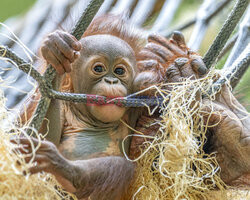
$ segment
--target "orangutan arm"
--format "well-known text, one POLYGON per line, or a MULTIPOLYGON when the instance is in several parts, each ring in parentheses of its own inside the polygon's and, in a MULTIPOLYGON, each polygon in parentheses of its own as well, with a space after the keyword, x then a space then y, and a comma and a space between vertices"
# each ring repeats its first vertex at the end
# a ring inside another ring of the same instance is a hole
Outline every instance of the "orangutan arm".
MULTIPOLYGON (((59 90, 61 79, 60 75, 71 70, 71 63, 75 61, 79 57, 79 52, 78 52, 81 48, 81 43, 77 42, 75 38, 66 32, 56 31, 45 38, 41 47, 41 53, 44 58, 46 62, 52 64, 58 73, 55 79, 52 84, 55 90, 59 90), (60 48, 61 52, 58 52, 57 47, 60 48)), ((62 112, 62 109, 58 100, 52 99, 47 113, 39 132, 46 135, 46 139, 47 139, 57 145, 59 145, 63 123, 62 114, 59 112, 62 112)), ((37 88, 36 91, 32 94, 29 97, 25 102, 23 107, 20 113, 20 124, 23 125, 29 121, 33 116, 39 100, 41 99, 41 94, 37 88)), ((45 65, 38 71, 45 71, 45 65)))
POLYGON ((131 180, 132 180, 134 169, 134 165, 123 157, 118 157, 113 156, 109 157, 97 158, 84 161, 76 161, 73 163, 75 175, 69 177, 76 191, 74 192, 79 198, 86 197, 90 194, 91 199, 102 200, 111 199, 121 199, 128 187, 131 180), (88 184, 86 189, 86 183, 88 184))
MULTIPOLYGON (((216 156, 221 169, 221 178, 228 184, 234 184, 234 181, 240 177, 245 175, 250 174, 250 115, 245 109, 237 100, 233 95, 227 86, 223 86, 219 94, 217 94, 215 101, 211 101, 207 99, 203 99, 204 113, 204 117, 210 126, 211 135, 209 139, 211 144, 209 153, 216 152, 216 156)), ((250 182, 248 179, 248 185, 250 182)))
MULTIPOLYGON (((68 191, 74 193, 79 198, 84 198, 90 196, 92 200, 107 200, 120 199, 125 193, 129 184, 132 179, 134 170, 134 164, 123 157, 117 156, 110 156, 85 160, 70 161, 64 158, 57 149, 57 148, 53 143, 46 141, 42 141, 39 148, 36 153, 34 160, 38 164, 29 169, 31 174, 37 173, 43 171, 53 174, 61 185, 68 191)), ((18 141, 12 140, 12 142, 23 144, 17 150, 27 154, 31 151, 30 141, 26 138, 20 138, 18 141), (27 150, 24 152, 23 149, 27 150)), ((34 138, 31 138, 34 145, 38 146, 38 140, 34 138)), ((33 157, 29 156, 25 158, 27 162, 33 157)))

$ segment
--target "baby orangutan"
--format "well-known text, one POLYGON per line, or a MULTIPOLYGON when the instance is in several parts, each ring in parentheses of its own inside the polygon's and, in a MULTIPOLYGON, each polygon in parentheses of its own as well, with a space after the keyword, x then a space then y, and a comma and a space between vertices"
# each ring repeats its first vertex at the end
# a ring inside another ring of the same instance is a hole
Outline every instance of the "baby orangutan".
MULTIPOLYGON (((128 135, 129 129, 119 121, 121 119, 130 124, 135 121, 136 114, 131 115, 132 109, 128 110, 126 108, 117 106, 112 104, 100 106, 53 100, 46 117, 49 119, 49 133, 47 139, 52 142, 43 141, 40 148, 36 153, 35 161, 39 164, 30 169, 30 173, 36 173, 42 171, 52 173, 67 191, 74 193, 78 198, 105 199, 121 199, 124 195, 125 191, 131 180, 133 175, 133 164, 127 160, 122 156, 121 143, 124 137, 128 135)), ((128 96, 133 90, 132 84, 136 73, 136 64, 135 51, 139 46, 139 40, 130 45, 128 41, 133 42, 137 35, 131 36, 123 34, 124 38, 108 34, 95 32, 95 26, 92 25, 79 42, 72 36, 65 32, 57 31, 49 35, 45 40, 41 48, 41 52, 46 61, 51 64, 57 70, 58 74, 57 81, 62 82, 62 90, 76 93, 93 94, 105 96, 111 98, 128 96), (60 76, 66 72, 71 72, 63 77, 60 76)), ((27 139, 21 137, 20 141, 28 150, 30 145, 27 139)), ((117 28, 116 23, 114 28, 110 27, 110 33, 117 28)), ((37 140, 33 139, 33 143, 37 144, 37 140)), ((31 106, 28 111, 33 112, 31 106)))
MULTIPOLYGON (((30 169, 31 174, 43 171, 53 174, 66 190, 75 194, 79 198, 87 198, 103 200, 123 199, 133 175, 134 165, 123 157, 123 151, 121 147, 122 140, 129 134, 129 128, 122 123, 121 119, 134 128, 140 112, 132 108, 128 109, 112 105, 96 106, 70 102, 61 102, 53 99, 46 117, 49 119, 49 132, 46 137, 47 141, 43 141, 35 156, 36 165, 30 169)), ((149 72, 140 75, 140 70, 137 70, 137 60, 144 59, 139 52, 144 46, 145 41, 142 36, 126 26, 123 20, 112 16, 105 19, 105 17, 95 19, 79 42, 68 33, 57 31, 49 35, 45 40, 41 48, 42 55, 47 62, 51 64, 58 72, 55 83, 56 89, 61 85, 61 90, 69 92, 100 95, 112 98, 127 96, 147 82, 154 83, 158 79, 154 72, 149 72), (139 78, 135 79, 139 72, 139 78)), ((154 44, 166 55, 176 55, 176 51, 187 56, 185 48, 182 52, 177 42, 171 44, 169 49, 158 44, 154 44)), ((22 147, 30 152, 30 142, 22 137, 19 141, 22 146, 19 151, 23 152, 22 147)), ((175 59, 184 55, 165 57, 163 61, 173 65, 175 59)), ((34 110, 35 105, 32 101, 28 106, 27 112, 30 117, 34 110)), ((177 41, 181 41, 181 35, 175 34, 173 38, 177 41)), ((125 144, 125 151, 129 151, 129 144, 125 144)), ((44 123, 41 132, 45 132, 46 123, 44 123)), ((149 49, 144 50, 148 53, 156 49, 149 49)), ((191 74, 195 74, 189 64, 191 74)), ((34 144, 37 145, 38 141, 33 139, 34 144)), ((175 73, 173 69, 168 74, 175 73)), ((31 160, 28 156, 27 161, 31 160)))

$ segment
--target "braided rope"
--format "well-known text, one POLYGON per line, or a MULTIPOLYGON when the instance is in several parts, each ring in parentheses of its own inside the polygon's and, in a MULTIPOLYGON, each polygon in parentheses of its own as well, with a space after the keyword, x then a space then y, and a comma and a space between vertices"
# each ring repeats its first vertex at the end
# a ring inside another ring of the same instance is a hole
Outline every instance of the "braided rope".
POLYGON ((248 44, 248 45, 238 58, 233 64, 230 68, 225 69, 221 70, 223 71, 222 75, 213 85, 208 92, 208 95, 215 94, 220 91, 220 90, 222 86, 225 82, 230 81, 230 85, 233 87, 239 80, 244 73, 248 68, 250 64, 250 44, 248 44))
POLYGON ((40 91, 45 97, 49 89, 46 83, 46 79, 30 64, 28 63, 18 56, 12 51, 7 47, 3 46, 0 46, 0 56, 3 57, 8 58, 11 63, 15 65, 21 70, 32 77, 34 79, 40 84, 40 91))
MULTIPOLYGON (((8 48, 0 45, 0 57, 4 57, 10 59, 12 63, 14 63, 21 70, 28 74, 38 82, 40 91, 43 91, 42 95, 43 97, 42 102, 48 99, 58 99, 77 103, 94 104, 102 105, 109 104, 114 104, 123 107, 144 107, 145 105, 150 106, 155 106, 160 104, 164 99, 152 97, 149 98, 145 97, 131 97, 137 95, 131 95, 127 97, 118 97, 113 99, 103 96, 98 95, 82 94, 71 93, 61 92, 54 90, 48 87, 47 83, 47 79, 38 72, 35 69, 31 64, 27 63, 8 48)), ((39 116, 43 113, 42 104, 38 104, 39 108, 39 116)), ((37 116, 35 119, 38 120, 37 116)))
POLYGON ((237 24, 244 13, 248 5, 249 1, 250 0, 238 0, 230 14, 225 22, 222 27, 220 31, 214 41, 205 55, 203 59, 204 63, 206 64, 207 68, 210 68, 216 60, 220 52, 226 43, 237 24))

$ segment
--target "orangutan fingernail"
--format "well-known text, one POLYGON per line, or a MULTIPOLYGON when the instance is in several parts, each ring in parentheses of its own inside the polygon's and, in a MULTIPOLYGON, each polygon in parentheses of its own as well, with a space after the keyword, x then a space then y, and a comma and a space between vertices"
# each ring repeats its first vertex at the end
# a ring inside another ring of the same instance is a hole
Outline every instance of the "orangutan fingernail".
POLYGON ((174 61, 177 67, 181 68, 183 66, 188 63, 189 59, 188 61, 188 58, 180 57, 182 58, 178 58, 174 61))

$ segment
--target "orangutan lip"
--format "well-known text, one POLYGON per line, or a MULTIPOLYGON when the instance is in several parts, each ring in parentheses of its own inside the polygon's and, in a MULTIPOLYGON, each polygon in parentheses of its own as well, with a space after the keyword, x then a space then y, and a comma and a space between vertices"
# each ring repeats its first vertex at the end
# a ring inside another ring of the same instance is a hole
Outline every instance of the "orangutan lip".
POLYGON ((122 106, 122 101, 120 100, 124 99, 124 96, 109 96, 101 95, 97 94, 99 95, 87 95, 87 101, 86 105, 97 106, 106 106, 111 105, 122 106))

